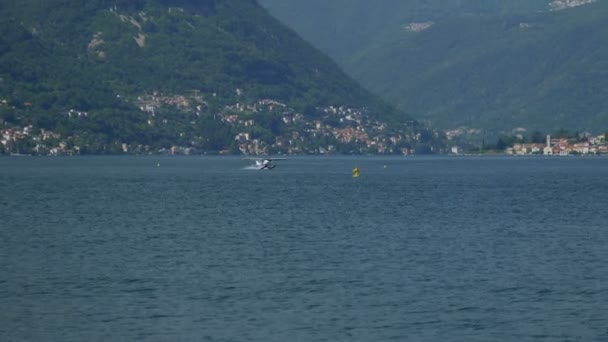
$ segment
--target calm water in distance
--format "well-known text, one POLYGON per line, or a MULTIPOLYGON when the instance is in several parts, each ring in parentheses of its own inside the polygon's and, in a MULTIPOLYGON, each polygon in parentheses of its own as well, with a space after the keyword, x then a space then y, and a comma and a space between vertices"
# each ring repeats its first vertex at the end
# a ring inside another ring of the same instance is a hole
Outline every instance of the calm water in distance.
POLYGON ((248 171, 249 161, 234 157, 128 157, 20 158, 0 158, 0 341, 543 341, 608 341, 608 158, 467 158, 290 157, 271 171, 248 171), (362 176, 353 180, 350 170, 358 165, 362 176))

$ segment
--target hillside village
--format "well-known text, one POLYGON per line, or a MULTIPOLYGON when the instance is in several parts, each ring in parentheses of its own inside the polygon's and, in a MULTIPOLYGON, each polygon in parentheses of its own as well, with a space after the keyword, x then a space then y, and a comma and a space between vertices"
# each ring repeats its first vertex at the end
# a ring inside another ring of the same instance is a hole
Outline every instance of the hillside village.
POLYGON ((555 11, 562 10, 574 7, 585 5, 596 2, 598 0, 556 0, 550 2, 549 5, 551 11, 555 11))
POLYGON ((509 155, 557 155, 561 156, 574 155, 591 155, 608 154, 608 145, 606 142, 606 134, 601 135, 584 137, 581 139, 551 138, 548 134, 546 144, 536 143, 517 143, 505 150, 505 153, 509 155))
MULTIPOLYGON (((149 129, 178 130, 182 141, 187 143, 158 146, 144 145, 122 140, 110 142, 112 146, 104 146, 104 153, 189 155, 194 154, 233 154, 256 155, 281 154, 291 155, 304 154, 390 154, 405 155, 421 153, 417 148, 423 147, 422 153, 449 153, 454 154, 469 153, 453 143, 458 137, 479 132, 466 132, 462 129, 440 132, 419 127, 413 120, 396 128, 372 118, 364 110, 341 106, 314 108, 312 113, 305 114, 290 107, 286 104, 273 99, 258 99, 250 102, 245 98, 243 90, 236 88, 235 92, 240 102, 220 106, 217 94, 201 94, 198 90, 188 95, 168 95, 157 92, 147 93, 124 101, 135 104, 143 125, 149 129), (207 125, 210 120, 215 124, 228 129, 230 143, 222 149, 210 150, 202 148, 197 142, 207 139, 199 133, 200 125, 207 125), (438 145, 442 140, 446 145, 438 145), (443 146, 453 145, 449 148, 443 146)), ((54 131, 29 125, 21 127, 8 126, 6 122, 0 122, 0 154, 57 156, 87 154, 91 153, 77 135, 63 135, 54 131)), ((508 155, 593 155, 608 154, 606 134, 596 136, 586 133, 574 138, 552 138, 548 135, 545 143, 526 143, 520 133, 515 136, 517 142, 499 149, 508 155)), ((76 125, 86 123, 92 116, 86 111, 70 109, 61 114, 63 119, 76 125)), ((6 100, 0 100, 0 106, 10 106, 6 100)))
MULTIPOLYGON (((363 153, 378 154, 415 154, 417 145, 423 144, 426 153, 441 153, 440 147, 429 144, 442 136, 439 132, 422 129, 412 122, 396 129, 387 124, 373 119, 363 110, 342 106, 330 106, 314 109, 314 113, 304 114, 291 108, 287 104, 271 99, 245 100, 242 89, 236 89, 237 98, 244 101, 222 106, 216 104, 217 94, 202 94, 197 91, 190 95, 168 95, 156 92, 141 95, 133 100, 142 115, 141 119, 149 129, 169 127, 178 127, 182 132, 178 134, 191 143, 167 146, 158 149, 125 141, 114 141, 115 148, 112 153, 189 155, 206 153, 259 155, 272 154, 321 154, 342 153, 359 154, 363 153), (206 119, 229 128, 232 133, 232 147, 217 151, 205 151, 196 146, 196 142, 206 138, 197 135, 196 127, 206 119), (191 127, 183 127, 184 116, 191 127)), ((37 129, 31 125, 23 127, 6 127, 0 122, 1 135, 0 146, 5 153, 60 156, 82 154, 84 148, 77 143, 77 136, 67 136, 45 129, 37 129)), ((63 113, 64 119, 78 123, 89 121, 90 113, 76 109, 71 109, 63 113)))
POLYGON ((525 135, 526 130, 520 127, 513 130, 511 134, 501 136, 496 145, 476 144, 471 144, 472 137, 477 136, 477 140, 482 133, 479 129, 467 129, 463 128, 447 131, 446 135, 450 149, 450 154, 502 153, 508 155, 520 156, 531 155, 561 156, 578 155, 608 155, 608 142, 606 138, 607 133, 595 135, 588 132, 573 134, 568 134, 567 131, 558 132, 558 137, 552 137, 546 134, 544 143, 537 142, 543 139, 542 133, 538 132, 534 132, 531 137, 525 135), (468 141, 470 144, 463 144, 468 141), (531 140, 535 142, 528 142, 531 140))
MULTIPOLYGON (((315 109, 314 118, 297 111, 282 102, 272 99, 259 99, 252 101, 245 100, 243 89, 236 88, 234 93, 243 101, 228 105, 212 113, 214 119, 228 125, 235 131, 234 138, 240 153, 257 155, 274 153, 291 154, 361 153, 400 154, 406 155, 416 153, 414 146, 418 143, 428 142, 424 135, 433 134, 436 139, 440 137, 440 132, 412 131, 411 126, 404 125, 399 129, 389 128, 388 124, 372 119, 364 110, 341 106, 329 106, 315 109), (256 132, 260 126, 260 116, 269 116, 279 121, 270 124, 276 129, 271 139, 261 139, 256 132), (347 151, 343 149, 347 146, 353 150, 347 151)), ((209 114, 210 104, 218 95, 214 93, 204 96, 197 92, 191 97, 181 96, 165 96, 156 92, 138 98, 139 109, 148 115, 147 125, 168 124, 168 118, 159 119, 157 112, 166 106, 195 114, 197 118, 209 114)), ((173 146, 171 153, 175 154, 188 153, 187 148, 173 146)))
MULTIPOLYGON (((387 124, 373 119, 363 110, 341 106, 330 106, 314 109, 314 113, 304 114, 291 108, 287 104, 271 99, 245 100, 242 89, 235 89, 236 97, 244 101, 218 106, 216 102, 217 94, 202 94, 197 91, 190 95, 167 95, 157 92, 141 95, 126 102, 133 102, 137 107, 144 125, 151 129, 179 128, 186 144, 173 144, 160 147, 138 144, 127 141, 114 141, 111 146, 107 146, 107 153, 184 155, 213 153, 222 154, 264 155, 273 154, 391 154, 406 155, 420 153, 416 148, 421 146, 425 149, 424 153, 443 153, 460 154, 464 152, 460 147, 453 145, 454 139, 466 133, 462 129, 443 132, 426 130, 416 126, 413 121, 396 129, 387 124), (197 135, 196 127, 204 118, 229 129, 232 143, 222 150, 204 150, 196 142, 206 138, 197 135), (450 149, 432 143, 443 140, 452 145, 450 149), (182 127, 185 115, 191 128, 182 127)), ((7 127, 6 122, 0 122, 0 154, 57 156, 87 154, 87 148, 79 143, 78 136, 66 136, 54 131, 29 125, 21 127, 7 127)), ((552 138, 548 135, 545 143, 533 143, 517 142, 505 147, 503 152, 508 155, 593 155, 608 154, 606 134, 596 136, 586 133, 574 138, 552 138)), ((70 109, 61 114, 65 120, 78 124, 91 119, 87 111, 70 109)), ((10 106, 6 100, 0 100, 0 106, 10 106)), ((524 139, 518 135, 518 142, 524 139)))

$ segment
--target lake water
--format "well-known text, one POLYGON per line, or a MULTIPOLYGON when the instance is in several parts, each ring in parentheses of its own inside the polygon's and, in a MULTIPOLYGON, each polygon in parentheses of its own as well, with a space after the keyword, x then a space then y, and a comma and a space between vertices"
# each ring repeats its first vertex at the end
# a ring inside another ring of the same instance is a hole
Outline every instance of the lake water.
POLYGON ((249 161, 231 157, 131 157, 0 158, 0 341, 521 341, 608 341, 608 158, 409 157, 405 158, 289 157, 271 171, 246 170, 249 161), (359 178, 350 177, 355 165, 362 171, 359 178))

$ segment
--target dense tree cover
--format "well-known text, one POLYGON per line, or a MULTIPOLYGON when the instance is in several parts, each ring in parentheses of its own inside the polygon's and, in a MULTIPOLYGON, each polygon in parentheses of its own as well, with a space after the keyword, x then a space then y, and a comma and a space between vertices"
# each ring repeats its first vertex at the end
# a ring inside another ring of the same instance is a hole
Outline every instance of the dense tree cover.
POLYGON ((426 31, 411 35, 388 50, 377 50, 368 58, 384 60, 384 69, 362 71, 355 78, 368 80, 370 87, 383 94, 394 103, 432 121, 441 127, 456 127, 462 125, 499 130, 522 126, 531 129, 554 129, 561 127, 588 130, 608 126, 607 104, 608 80, 605 76, 608 51, 603 43, 608 36, 604 23, 608 13, 608 5, 590 6, 557 13, 512 18, 490 19, 455 19, 443 22, 426 31), (392 86, 385 81, 390 78, 401 80, 392 86))
POLYGON ((270 12, 299 33, 306 39, 320 48, 342 64, 348 66, 350 59, 355 55, 379 42, 387 42, 392 40, 394 36, 402 31, 404 25, 413 21, 420 22, 439 19, 448 16, 468 16, 532 13, 548 9, 548 0, 398 0, 371 1, 367 0, 310 0, 306 1, 296 0, 259 0, 270 12))
MULTIPOLYGON (((209 117, 225 105, 239 102, 252 103, 257 99, 270 98, 285 102, 298 110, 333 105, 366 108, 371 116, 395 118, 396 111, 362 88, 322 53, 312 47, 272 17, 253 0, 93 0, 84 2, 73 0, 25 0, 0 3, 0 100, 7 100, 6 104, 0 106, 0 125, 32 125, 76 137, 90 151, 125 141, 165 148, 180 141, 180 137, 199 137, 195 144, 202 149, 218 150, 235 147, 230 126, 209 117), (149 117, 138 108, 136 102, 138 96, 155 92, 169 94, 201 93, 208 105, 203 116, 194 126, 187 115, 174 112, 166 125, 151 125, 147 123, 149 117), (88 113, 87 120, 76 120, 66 114, 71 110, 88 113)), ((262 117, 259 135, 268 140, 280 130, 280 123, 273 117, 262 117)))
POLYGON ((364 85, 403 110, 420 119, 425 119, 442 128, 454 128, 462 125, 500 131, 522 126, 529 129, 552 130, 562 127, 593 131, 608 126, 608 85, 607 70, 608 49, 604 43, 608 37, 608 29, 605 24, 608 13, 608 2, 603 1, 559 12, 547 11, 549 1, 403 1, 391 0, 378 4, 366 1, 344 1, 336 2, 318 1, 260 0, 278 16, 339 61, 346 70, 364 85), (403 26, 412 21, 432 21, 435 25, 421 32, 408 32, 403 26), (316 10, 325 13, 313 22, 308 20, 316 10), (306 14, 298 18, 295 13, 306 14))

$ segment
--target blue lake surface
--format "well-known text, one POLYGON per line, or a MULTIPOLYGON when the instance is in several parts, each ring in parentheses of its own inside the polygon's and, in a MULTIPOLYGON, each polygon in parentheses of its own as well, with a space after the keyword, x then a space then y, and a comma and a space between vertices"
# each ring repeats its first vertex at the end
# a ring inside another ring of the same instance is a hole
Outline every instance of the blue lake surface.
POLYGON ((271 171, 248 171, 249 161, 234 157, 131 157, 0 158, 0 341, 543 341, 608 341, 608 158, 409 157, 289 157, 271 171), (355 165, 361 169, 360 178, 350 176, 355 165))

